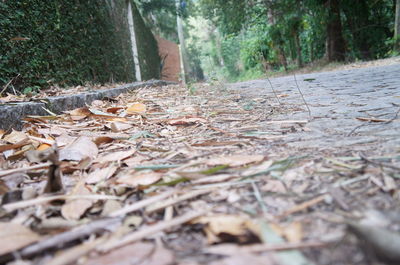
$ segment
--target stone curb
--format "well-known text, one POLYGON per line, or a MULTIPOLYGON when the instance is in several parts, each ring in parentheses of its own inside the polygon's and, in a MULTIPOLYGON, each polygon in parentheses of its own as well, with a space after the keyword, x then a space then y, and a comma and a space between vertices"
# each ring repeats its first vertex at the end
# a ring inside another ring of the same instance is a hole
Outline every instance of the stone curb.
POLYGON ((158 80, 150 80, 152 81, 141 82, 137 82, 124 85, 109 89, 105 89, 86 92, 74 95, 64 95, 45 98, 39 102, 24 102, 0 104, 0 129, 6 130, 13 129, 21 129, 23 125, 23 121, 22 119, 29 115, 48 115, 50 114, 44 110, 47 109, 54 113, 59 114, 64 111, 82 107, 96 100, 100 100, 106 97, 115 97, 123 93, 148 86, 152 87, 168 85, 177 83, 158 80))

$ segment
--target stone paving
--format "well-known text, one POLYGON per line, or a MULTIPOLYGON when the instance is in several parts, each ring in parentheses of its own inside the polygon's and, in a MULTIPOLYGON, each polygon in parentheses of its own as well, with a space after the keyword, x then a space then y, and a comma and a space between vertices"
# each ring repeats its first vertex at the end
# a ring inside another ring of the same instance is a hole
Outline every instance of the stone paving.
MULTIPOLYGON (((280 101, 283 107, 289 109, 294 106, 298 106, 297 111, 289 111, 271 116, 270 120, 291 120, 306 119, 310 121, 305 125, 306 130, 301 130, 287 135, 285 142, 290 146, 314 148, 357 150, 375 149, 387 153, 400 151, 400 63, 388 66, 373 67, 348 70, 296 75, 298 85, 311 111, 311 118, 308 112, 297 87, 294 76, 289 76, 270 79, 276 94, 280 95, 280 101), (360 121, 356 118, 373 118, 380 119, 387 122, 360 121)), ((260 97, 265 99, 274 106, 279 106, 267 79, 263 80, 256 80, 227 85, 231 89, 238 90, 244 100, 255 100, 260 97)))

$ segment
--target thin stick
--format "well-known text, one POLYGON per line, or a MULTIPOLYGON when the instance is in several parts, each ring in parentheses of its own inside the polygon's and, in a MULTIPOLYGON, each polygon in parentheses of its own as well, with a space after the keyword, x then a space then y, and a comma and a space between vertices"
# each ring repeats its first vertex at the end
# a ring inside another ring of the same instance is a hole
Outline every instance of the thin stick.
POLYGON ((32 206, 49 202, 55 200, 67 200, 67 199, 71 200, 76 199, 97 200, 121 200, 121 198, 117 196, 116 196, 94 194, 92 195, 58 195, 46 197, 41 197, 29 200, 21 201, 13 203, 5 204, 2 207, 6 210, 10 212, 15 210, 32 206))
POLYGON ((52 164, 49 162, 41 164, 40 164, 28 167, 20 168, 13 169, 0 171, 0 177, 3 177, 11 174, 24 172, 32 170, 40 169, 44 169, 49 167, 52 164))
POLYGON ((267 78, 267 79, 271 87, 271 91, 272 90, 275 97, 279 104, 280 105, 282 105, 282 103, 281 103, 277 94, 272 84, 272 83, 268 77, 267 78))
POLYGON ((18 75, 10 80, 4 87, 0 93, 0 97, 8 87, 14 80, 20 76, 20 74, 18 74, 18 75))
POLYGON ((170 206, 177 204, 177 203, 182 201, 186 201, 190 199, 194 198, 198 196, 206 194, 211 192, 213 190, 196 190, 198 191, 194 191, 188 192, 176 198, 172 198, 169 200, 165 201, 159 205, 152 205, 146 208, 146 213, 149 213, 158 211, 167 207, 170 206))
POLYGON ((298 90, 302 98, 304 103, 306 106, 307 107, 310 118, 311 118, 311 111, 307 103, 301 90, 298 84, 297 79, 295 73, 294 75, 294 79, 298 90))
POLYGON ((202 210, 200 211, 196 211, 187 213, 183 215, 168 221, 164 221, 151 226, 145 227, 138 231, 129 234, 117 241, 112 241, 100 246, 99 251, 106 252, 111 250, 140 240, 157 233, 179 225, 183 224, 203 215, 209 211, 207 210, 202 210))
POLYGON ((109 214, 109 217, 115 217, 124 216, 129 213, 140 209, 157 202, 165 199, 169 197, 177 192, 176 190, 172 190, 163 193, 138 202, 127 206, 119 210, 113 212, 109 214))

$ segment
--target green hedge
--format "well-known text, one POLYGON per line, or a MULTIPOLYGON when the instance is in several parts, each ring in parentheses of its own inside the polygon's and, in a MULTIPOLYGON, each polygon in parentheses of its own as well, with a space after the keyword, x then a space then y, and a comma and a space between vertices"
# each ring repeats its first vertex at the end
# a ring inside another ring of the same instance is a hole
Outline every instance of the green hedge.
MULTIPOLYGON (((13 85, 20 90, 31 87, 43 87, 56 83, 63 85, 72 85, 81 84, 87 81, 102 83, 113 81, 129 82, 135 80, 134 68, 131 51, 129 33, 126 18, 126 0, 76 0, 72 1, 62 0, 1 0, 0 7, 0 87, 14 78, 13 85)), ((157 69, 153 71, 143 69, 146 74, 145 78, 158 78, 157 72, 159 67, 158 54, 156 46, 154 51, 155 41, 150 40, 151 44, 146 51, 153 55, 149 66, 143 68, 157 69)), ((143 25, 141 30, 145 36, 151 33, 143 25)), ((142 18, 135 18, 141 22, 142 18)))

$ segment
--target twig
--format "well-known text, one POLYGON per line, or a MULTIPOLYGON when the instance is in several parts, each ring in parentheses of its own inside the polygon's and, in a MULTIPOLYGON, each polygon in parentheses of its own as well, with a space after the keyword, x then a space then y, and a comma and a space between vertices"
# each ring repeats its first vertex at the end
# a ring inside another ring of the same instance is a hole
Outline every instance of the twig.
POLYGON ((21 201, 2 205, 2 207, 6 210, 10 212, 19 209, 28 207, 45 203, 56 200, 78 199, 97 200, 121 200, 121 198, 116 196, 104 195, 95 194, 91 195, 58 195, 46 197, 41 197, 29 200, 21 201))
POLYGON ((96 221, 91 222, 87 224, 82 225, 73 229, 44 239, 33 245, 27 247, 21 250, 20 255, 23 257, 31 256, 37 254, 42 253, 46 250, 56 247, 61 247, 66 244, 77 239, 84 238, 101 231, 107 230, 111 230, 121 224, 122 218, 114 218, 112 219, 104 219, 96 221))
POLYGON ((347 134, 347 136, 351 136, 354 132, 360 128, 361 128, 365 126, 372 125, 384 125, 389 124, 396 120, 397 119, 400 112, 400 107, 396 112, 393 118, 389 120, 385 121, 384 122, 379 124, 380 123, 375 123, 371 120, 367 123, 365 123, 355 127, 351 132, 347 134))
POLYGON ((152 205, 146 208, 146 213, 156 212, 157 211, 173 205, 177 203, 182 201, 186 201, 190 199, 194 198, 198 196, 206 194, 211 192, 211 190, 196 190, 198 191, 194 191, 188 192, 176 198, 172 198, 161 203, 162 204, 156 205, 152 205))
POLYGON ((40 164, 28 167, 20 168, 13 169, 0 171, 0 177, 3 177, 11 174, 24 172, 32 170, 40 169, 44 169, 49 167, 52 164, 49 162, 41 164, 40 164))
POLYGON ((363 158, 361 159, 367 162, 378 166, 385 167, 400 171, 400 167, 390 164, 383 162, 374 161, 368 158, 361 153, 359 153, 360 158, 363 158))
POLYGON ((20 76, 20 74, 18 74, 18 75, 11 79, 4 87, 0 93, 0 97, 8 87, 14 80, 20 76))
POLYGON ((165 221, 143 228, 140 230, 129 234, 117 241, 112 241, 99 246, 99 251, 106 252, 111 250, 145 238, 152 235, 170 228, 183 224, 203 215, 209 211, 207 210, 202 210, 200 211, 196 211, 187 213, 183 215, 168 221, 165 221))
POLYGON ((272 90, 275 97, 279 104, 280 105, 282 105, 282 103, 281 103, 277 94, 272 84, 272 83, 268 77, 267 78, 267 79, 271 87, 271 91, 272 90))
POLYGON ((129 213, 140 209, 145 207, 149 205, 165 199, 169 197, 177 192, 176 190, 172 190, 163 193, 138 202, 127 206, 119 210, 110 213, 109 217, 113 217, 124 216, 129 213))
POLYGON ((310 119, 311 117, 311 111, 307 103, 301 90, 298 84, 297 79, 295 74, 293 74, 296 85, 299 92, 303 100, 303 101, 307 108, 309 115, 310 119))

